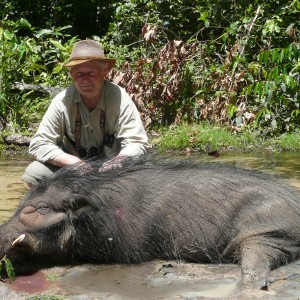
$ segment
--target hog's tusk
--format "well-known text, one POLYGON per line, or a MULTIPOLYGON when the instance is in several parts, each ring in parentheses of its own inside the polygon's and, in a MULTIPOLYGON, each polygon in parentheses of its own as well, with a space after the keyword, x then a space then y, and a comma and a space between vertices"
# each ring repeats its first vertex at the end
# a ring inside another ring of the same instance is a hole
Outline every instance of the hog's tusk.
POLYGON ((20 243, 24 240, 25 236, 25 234, 22 234, 20 235, 12 242, 11 247, 13 247, 20 243))

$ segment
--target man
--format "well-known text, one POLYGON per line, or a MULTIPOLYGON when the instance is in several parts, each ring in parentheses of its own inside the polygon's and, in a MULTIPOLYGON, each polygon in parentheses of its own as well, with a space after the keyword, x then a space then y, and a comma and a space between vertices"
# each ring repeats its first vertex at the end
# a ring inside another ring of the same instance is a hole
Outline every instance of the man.
POLYGON ((102 47, 98 42, 91 40, 83 40, 75 43, 69 61, 65 66, 69 68, 70 74, 73 80, 73 84, 54 98, 42 120, 38 129, 29 146, 29 153, 35 156, 36 160, 27 167, 22 178, 30 187, 62 167, 82 161, 82 159, 103 154, 108 157, 118 154, 104 164, 100 171, 121 167, 126 158, 132 156, 139 156, 146 153, 148 145, 148 140, 137 109, 130 97, 123 88, 104 79, 117 60, 105 56, 102 47))

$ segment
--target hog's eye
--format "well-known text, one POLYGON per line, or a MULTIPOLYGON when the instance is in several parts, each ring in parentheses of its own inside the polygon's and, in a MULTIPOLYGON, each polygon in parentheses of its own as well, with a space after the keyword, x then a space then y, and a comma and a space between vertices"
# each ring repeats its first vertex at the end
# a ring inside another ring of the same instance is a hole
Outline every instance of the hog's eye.
POLYGON ((45 207, 43 208, 41 208, 37 209, 37 212, 43 215, 49 214, 50 213, 50 209, 45 207))
POLYGON ((51 211, 49 207, 45 204, 40 204, 42 205, 39 205, 36 209, 38 213, 45 215, 50 213, 51 211))

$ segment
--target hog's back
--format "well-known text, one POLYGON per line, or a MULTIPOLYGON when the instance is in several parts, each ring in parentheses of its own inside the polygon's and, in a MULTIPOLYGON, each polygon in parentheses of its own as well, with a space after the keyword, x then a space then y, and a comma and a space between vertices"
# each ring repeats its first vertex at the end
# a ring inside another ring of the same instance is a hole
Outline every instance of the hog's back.
POLYGON ((238 251, 240 242, 246 238, 256 235, 277 231, 295 232, 296 238, 299 238, 298 221, 294 222, 299 213, 299 196, 292 189, 279 183, 268 176, 235 168, 210 166, 200 166, 168 168, 149 168, 129 175, 128 180, 135 183, 134 202, 132 209, 136 212, 133 217, 138 229, 136 236, 142 236, 147 238, 139 241, 140 247, 146 250, 149 255, 172 259, 177 258, 189 261, 212 262, 224 261, 228 256, 231 261, 233 253, 238 251))

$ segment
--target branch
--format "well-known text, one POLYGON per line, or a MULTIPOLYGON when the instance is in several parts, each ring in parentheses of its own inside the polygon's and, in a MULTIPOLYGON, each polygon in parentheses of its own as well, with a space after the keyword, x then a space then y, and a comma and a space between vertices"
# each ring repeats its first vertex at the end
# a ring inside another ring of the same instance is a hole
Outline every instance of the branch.
POLYGON ((15 88, 22 91, 27 90, 31 90, 42 94, 46 96, 51 96, 56 94, 62 90, 62 88, 60 87, 52 87, 39 85, 33 84, 29 84, 17 82, 15 82, 14 87, 15 88))
POLYGON ((250 24, 246 37, 246 39, 242 46, 240 53, 240 55, 241 57, 244 53, 245 47, 248 42, 249 38, 250 38, 250 34, 255 23, 260 12, 260 7, 261 9, 260 4, 257 9, 256 13, 250 24))

